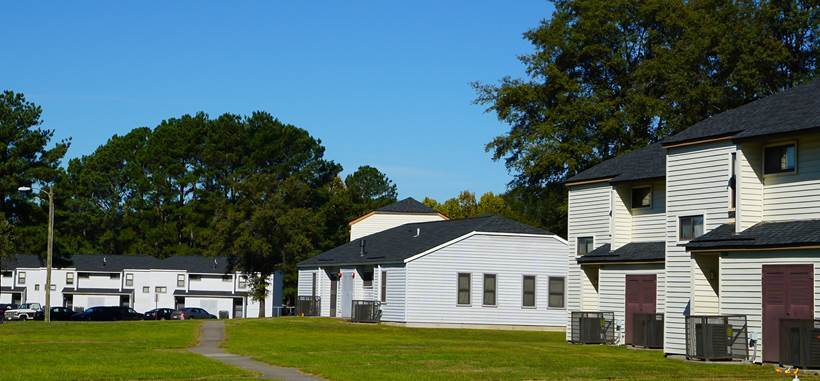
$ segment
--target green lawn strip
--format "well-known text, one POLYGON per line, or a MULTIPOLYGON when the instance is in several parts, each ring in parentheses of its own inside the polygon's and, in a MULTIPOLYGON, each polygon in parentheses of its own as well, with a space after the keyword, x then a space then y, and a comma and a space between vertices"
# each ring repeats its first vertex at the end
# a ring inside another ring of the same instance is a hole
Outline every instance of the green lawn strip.
POLYGON ((376 325, 353 324, 331 319, 307 318, 281 318, 261 320, 237 320, 228 322, 226 351, 249 356, 274 365, 293 367, 334 380, 500 380, 740 380, 775 380, 774 370, 769 366, 690 363, 664 358, 660 351, 636 350, 620 347, 566 344, 564 333, 451 329, 417 329, 376 325))
POLYGON ((0 380, 116 380, 163 379, 194 380, 227 380, 245 377, 250 374, 185 350, 196 343, 199 326, 197 322, 147 322, 54 322, 49 325, 42 322, 9 323, 0 325, 0 352, 6 365, 0 375, 0 380))

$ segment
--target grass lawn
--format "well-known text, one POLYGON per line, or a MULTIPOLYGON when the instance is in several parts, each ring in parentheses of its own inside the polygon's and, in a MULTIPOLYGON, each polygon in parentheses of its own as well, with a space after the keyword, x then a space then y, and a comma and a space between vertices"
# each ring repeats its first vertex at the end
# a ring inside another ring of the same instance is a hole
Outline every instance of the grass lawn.
POLYGON ((142 322, 52 322, 50 326, 42 322, 9 322, 0 325, 0 354, 3 366, 0 370, 0 380, 22 380, 29 381, 52 380, 134 380, 138 379, 211 380, 235 380, 249 375, 242 371, 189 352, 184 349, 196 343, 199 326, 197 322, 148 321, 142 322))
POLYGON ((247 355, 271 364, 298 368, 334 380, 447 380, 614 380, 787 380, 784 376, 776 377, 771 366, 690 363, 666 358, 658 351, 636 350, 619 347, 567 344, 563 333, 447 329, 418 329, 373 325, 352 324, 332 319, 310 318, 280 318, 263 320, 229 320, 227 327, 228 342, 225 347, 230 352, 247 355))

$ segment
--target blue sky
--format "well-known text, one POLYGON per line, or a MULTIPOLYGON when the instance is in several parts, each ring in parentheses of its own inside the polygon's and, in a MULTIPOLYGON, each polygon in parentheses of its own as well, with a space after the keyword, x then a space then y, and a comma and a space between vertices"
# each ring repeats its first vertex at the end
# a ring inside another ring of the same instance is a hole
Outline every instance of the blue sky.
POLYGON ((521 34, 551 15, 552 5, 543 0, 489 1, 358 1, 224 2, 210 1, 150 2, 128 1, 106 2, 11 2, 4 5, 4 56, 0 61, 0 88, 21 92, 44 109, 44 127, 56 130, 56 138, 73 137, 69 158, 88 154, 114 134, 123 134, 138 126, 154 127, 163 119, 204 110, 213 117, 225 112, 246 114, 259 109, 305 129, 325 143, 327 157, 345 166, 345 175, 361 165, 375 165, 398 184, 400 196, 450 198, 462 190, 503 192, 511 178, 501 162, 493 162, 483 146, 506 127, 472 101, 475 94, 469 85, 471 81, 494 82, 504 76, 522 77, 525 71, 516 57, 532 50, 521 34))

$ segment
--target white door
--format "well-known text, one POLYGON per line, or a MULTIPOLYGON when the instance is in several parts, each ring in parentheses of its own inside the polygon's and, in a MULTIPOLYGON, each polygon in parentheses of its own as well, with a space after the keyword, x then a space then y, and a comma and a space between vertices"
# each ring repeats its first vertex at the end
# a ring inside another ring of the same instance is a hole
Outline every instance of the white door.
POLYGON ((341 312, 341 318, 350 318, 351 316, 352 303, 353 291, 353 272, 347 272, 343 274, 341 281, 342 285, 341 312))

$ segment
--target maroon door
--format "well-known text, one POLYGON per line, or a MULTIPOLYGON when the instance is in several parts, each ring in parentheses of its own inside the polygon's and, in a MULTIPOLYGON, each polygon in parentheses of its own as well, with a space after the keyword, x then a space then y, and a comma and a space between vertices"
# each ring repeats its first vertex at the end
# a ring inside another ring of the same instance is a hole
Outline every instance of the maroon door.
POLYGON ((656 275, 626 275, 626 304, 625 308, 626 322, 626 335, 625 340, 627 344, 632 344, 634 319, 633 315, 637 313, 656 313, 656 302, 657 286, 656 275))
POLYGON ((763 362, 779 362, 779 323, 781 319, 813 319, 813 265, 764 265, 762 270, 763 316, 763 362))

